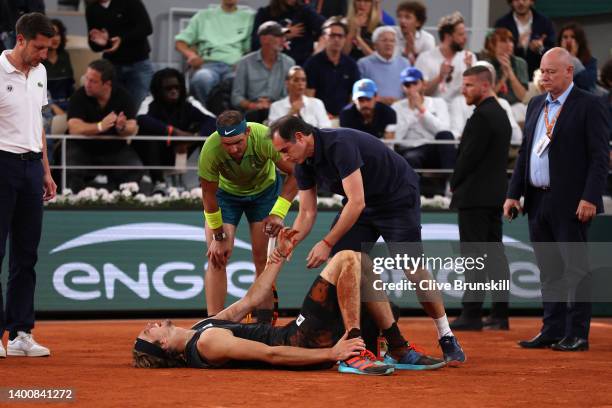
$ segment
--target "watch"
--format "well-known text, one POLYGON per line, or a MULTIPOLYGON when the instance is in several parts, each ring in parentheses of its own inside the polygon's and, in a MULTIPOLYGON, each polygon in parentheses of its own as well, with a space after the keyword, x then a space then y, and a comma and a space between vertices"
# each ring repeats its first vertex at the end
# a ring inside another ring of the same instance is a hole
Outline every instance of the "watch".
POLYGON ((213 233, 213 239, 216 241, 221 241, 225 240, 226 236, 225 232, 221 232, 217 233, 213 233))

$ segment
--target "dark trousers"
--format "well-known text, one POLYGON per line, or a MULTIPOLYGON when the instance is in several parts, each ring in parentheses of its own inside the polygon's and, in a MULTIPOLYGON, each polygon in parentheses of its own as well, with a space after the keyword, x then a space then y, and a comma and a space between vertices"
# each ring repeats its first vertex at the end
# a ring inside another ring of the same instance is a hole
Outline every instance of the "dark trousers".
POLYGON ((589 267, 586 248, 588 223, 581 223, 573 213, 563 217, 555 213, 551 193, 532 188, 532 198, 529 214, 529 230, 540 272, 540 280, 542 288, 543 310, 543 325, 541 331, 547 337, 557 338, 566 337, 577 337, 588 339, 591 316, 591 295, 592 275, 589 267))
MULTIPOLYGON (((494 207, 458 209, 458 220, 462 257, 481 257, 486 254, 485 268, 481 270, 466 270, 465 275, 466 282, 481 282, 505 280, 510 280, 509 267, 502 242, 502 209, 494 207)), ((469 318, 481 319, 483 303, 486 295, 485 291, 465 290, 462 301, 463 309, 462 314, 469 318)), ((508 291, 497 291, 491 291, 492 304, 491 317, 498 318, 508 318, 508 303, 509 295, 508 291)))
POLYGON ((34 267, 37 261, 37 250, 41 235, 43 206, 43 166, 40 160, 23 160, 13 157, 7 157, 6 153, 0 152, 0 201, 0 267, 5 254, 7 237, 9 242, 9 273, 6 294, 6 308, 4 308, 4 302, 0 285, 0 338, 5 329, 11 331, 30 331, 34 326, 34 297, 36 278, 34 267))

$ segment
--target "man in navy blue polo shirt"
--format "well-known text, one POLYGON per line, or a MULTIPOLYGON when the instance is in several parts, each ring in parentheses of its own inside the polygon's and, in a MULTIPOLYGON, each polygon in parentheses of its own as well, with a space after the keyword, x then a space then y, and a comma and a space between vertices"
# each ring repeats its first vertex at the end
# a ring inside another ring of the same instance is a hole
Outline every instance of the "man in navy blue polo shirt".
MULTIPOLYGON (((362 251, 362 245, 376 242, 381 235, 387 243, 421 242, 420 197, 417 175, 404 159, 374 137, 363 132, 347 128, 329 129, 316 129, 295 116, 285 116, 272 124, 270 129, 273 145, 285 160, 296 163, 295 175, 298 182, 300 210, 292 228, 300 232, 295 237, 298 243, 307 236, 314 224, 317 212, 317 189, 322 188, 345 197, 343 207, 326 236, 313 247, 307 258, 307 267, 314 268, 320 266, 332 255, 342 250, 362 251)), ((449 327, 442 300, 432 300, 429 293, 429 300, 422 303, 426 311, 435 321, 441 346, 448 364, 457 364, 465 361, 465 355, 449 327)), ((419 280, 428 275, 427 271, 421 269, 408 274, 411 280, 419 280)))
POLYGON ((361 77, 356 62, 342 53, 348 30, 345 24, 337 17, 332 17, 323 24, 323 34, 322 38, 325 43, 325 49, 311 57, 305 62, 304 67, 308 81, 306 94, 311 97, 316 97, 324 102, 327 112, 334 117, 338 116, 343 107, 350 102, 352 85, 361 77))
POLYGON ((344 108, 340 113, 340 126, 355 129, 372 135, 380 139, 382 138, 389 139, 394 137, 395 128, 397 121, 396 111, 387 105, 377 101, 377 87, 374 81, 367 79, 362 79, 354 83, 352 95, 353 95, 353 103, 344 108))

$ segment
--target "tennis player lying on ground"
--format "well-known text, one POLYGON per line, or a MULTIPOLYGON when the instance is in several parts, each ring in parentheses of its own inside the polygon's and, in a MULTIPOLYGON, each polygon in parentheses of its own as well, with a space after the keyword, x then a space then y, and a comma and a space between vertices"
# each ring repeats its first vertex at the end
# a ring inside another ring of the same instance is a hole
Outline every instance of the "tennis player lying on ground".
POLYGON ((360 254, 352 251, 341 251, 334 256, 316 279, 305 298, 298 318, 283 327, 275 327, 268 324, 244 324, 238 323, 269 294, 285 259, 290 255, 296 242, 292 238, 297 232, 286 227, 279 234, 273 258, 280 259, 277 263, 269 262, 264 271, 257 279, 244 297, 213 317, 202 320, 189 329, 174 326, 169 320, 158 323, 149 323, 138 335, 133 351, 134 366, 139 367, 158 368, 181 367, 206 368, 257 366, 289 367, 311 369, 329 368, 339 361, 339 372, 372 375, 389 375, 396 369, 417 370, 436 369, 445 366, 445 361, 426 356, 414 349, 402 336, 393 315, 389 302, 364 302, 369 316, 381 330, 388 343, 388 350, 383 363, 376 361, 375 356, 365 348, 360 327, 360 299, 361 265, 360 254))

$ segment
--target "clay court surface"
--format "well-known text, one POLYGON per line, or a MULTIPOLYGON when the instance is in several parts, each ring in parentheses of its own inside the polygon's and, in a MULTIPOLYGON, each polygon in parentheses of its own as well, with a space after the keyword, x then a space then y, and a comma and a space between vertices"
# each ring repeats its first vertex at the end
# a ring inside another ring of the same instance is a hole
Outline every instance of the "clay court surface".
MULTIPOLYGON (((453 406, 480 407, 556 406, 595 407, 612 406, 612 319, 595 319, 592 323, 590 352, 563 353, 546 350, 520 350, 516 344, 516 340, 533 336, 540 326, 537 318, 513 318, 510 332, 458 333, 469 360, 462 368, 446 368, 433 372, 414 372, 402 371, 388 377, 370 377, 340 374, 335 371, 299 372, 272 370, 259 370, 135 369, 130 366, 131 349, 135 336, 144 324, 145 320, 95 321, 44 321, 37 323, 36 338, 53 350, 50 358, 9 357, 0 361, 0 387, 31 388, 73 388, 77 401, 70 403, 30 403, 0 402, 0 406, 109 407, 222 407, 265 406, 309 407, 324 406, 389 407, 453 406)), ((433 324, 426 318, 401 318, 401 328, 410 340, 425 348, 430 354, 439 355, 433 324)), ((177 324, 190 325, 193 320, 176 320, 177 324)))

